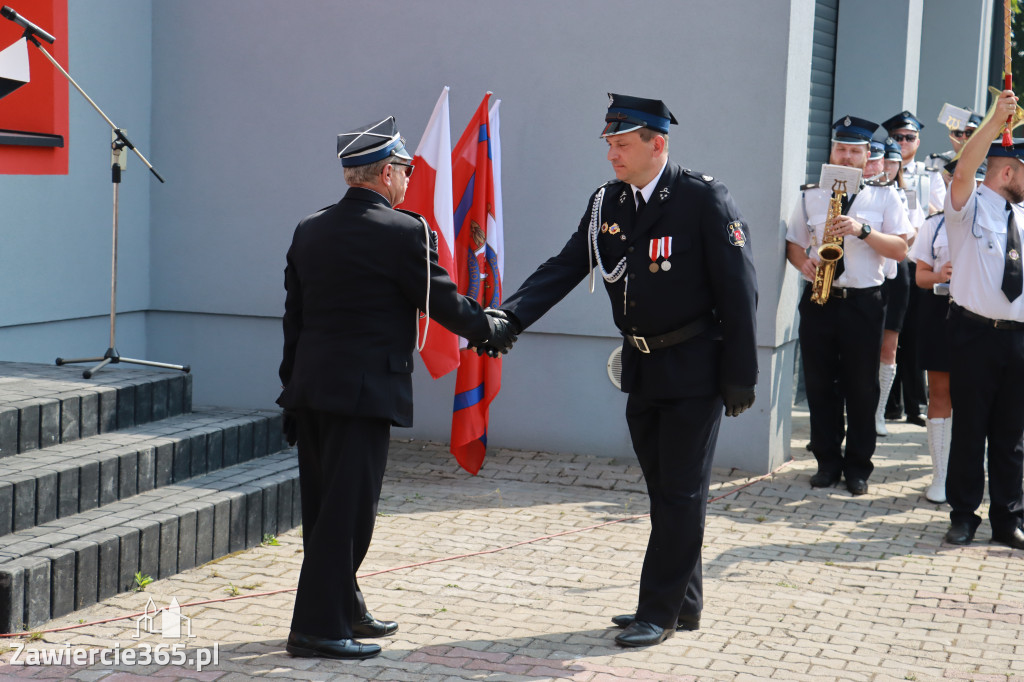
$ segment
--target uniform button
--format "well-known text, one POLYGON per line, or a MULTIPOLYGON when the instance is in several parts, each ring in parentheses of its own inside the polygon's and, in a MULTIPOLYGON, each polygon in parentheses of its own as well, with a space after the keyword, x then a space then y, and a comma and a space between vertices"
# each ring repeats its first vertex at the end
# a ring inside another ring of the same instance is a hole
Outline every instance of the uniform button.
POLYGON ((629 246, 627 250, 628 253, 633 253, 635 249, 635 247, 629 246))
POLYGON ((631 329, 634 332, 638 331, 638 327, 636 326, 632 326, 631 329))
POLYGON ((629 276, 630 279, 635 279, 636 275, 635 273, 630 273, 629 276))
POLYGON ((630 300, 629 305, 631 308, 636 306, 636 302, 635 301, 631 301, 630 300))

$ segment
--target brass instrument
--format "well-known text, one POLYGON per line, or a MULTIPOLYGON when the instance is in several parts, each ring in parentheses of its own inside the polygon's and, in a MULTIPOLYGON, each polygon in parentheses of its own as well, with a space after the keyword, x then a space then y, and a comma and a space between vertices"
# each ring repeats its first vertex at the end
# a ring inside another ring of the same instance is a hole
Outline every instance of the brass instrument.
POLYGON ((842 235, 830 235, 827 231, 837 217, 842 214, 842 199, 846 194, 846 181, 837 180, 833 184, 833 194, 830 200, 825 225, 825 233, 822 243, 817 252, 819 260, 812 286, 811 301, 823 306, 829 298, 837 261, 843 257, 842 235))

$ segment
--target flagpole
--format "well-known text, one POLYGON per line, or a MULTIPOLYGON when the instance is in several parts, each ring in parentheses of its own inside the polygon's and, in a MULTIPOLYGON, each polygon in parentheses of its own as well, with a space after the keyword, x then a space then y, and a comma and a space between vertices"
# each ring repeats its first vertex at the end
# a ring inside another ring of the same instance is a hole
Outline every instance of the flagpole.
MULTIPOLYGON (((1004 0, 1004 90, 1012 90, 1012 62, 1011 58, 1012 16, 1011 0, 1004 0)), ((1011 132, 1013 119, 1012 112, 1007 118, 1003 133, 1002 142, 1002 147, 1011 147, 1013 144, 1011 132)))

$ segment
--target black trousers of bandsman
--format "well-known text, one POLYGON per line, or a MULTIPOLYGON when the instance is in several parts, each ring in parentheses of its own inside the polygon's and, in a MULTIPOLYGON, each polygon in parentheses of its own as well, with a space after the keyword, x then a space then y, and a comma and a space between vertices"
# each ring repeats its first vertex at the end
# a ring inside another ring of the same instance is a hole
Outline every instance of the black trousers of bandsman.
POLYGON ((811 428, 811 446, 820 470, 829 474, 845 474, 847 479, 867 479, 873 470, 871 459, 876 445, 874 415, 880 393, 878 375, 885 310, 881 287, 848 291, 849 298, 833 296, 822 306, 811 301, 811 286, 806 286, 801 299, 799 334, 811 428), (846 419, 845 435, 841 416, 845 409, 846 419))
POLYGON ((950 519, 954 524, 966 522, 977 528, 982 518, 975 513, 982 503, 985 482, 984 461, 987 447, 990 506, 989 518, 994 534, 1008 534, 1022 525, 1022 466, 1024 456, 1024 330, 999 329, 965 318, 954 310, 949 315, 949 336, 951 356, 950 389, 954 417, 946 486, 947 500, 951 507, 950 519))

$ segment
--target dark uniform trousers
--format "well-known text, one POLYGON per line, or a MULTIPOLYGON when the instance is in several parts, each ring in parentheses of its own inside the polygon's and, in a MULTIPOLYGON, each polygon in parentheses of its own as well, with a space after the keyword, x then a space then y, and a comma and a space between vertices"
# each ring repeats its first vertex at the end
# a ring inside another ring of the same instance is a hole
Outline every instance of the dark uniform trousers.
POLYGON ((878 375, 885 309, 881 287, 850 291, 850 298, 831 297, 824 306, 810 301, 812 287, 807 285, 798 306, 801 314, 799 333, 811 427, 811 443, 820 470, 832 474, 844 473, 848 479, 867 479, 873 470, 871 459, 876 445, 874 415, 880 393, 878 375), (844 397, 847 418, 845 457, 842 449, 843 437, 841 419, 844 397))
POLYGON ((650 502, 651 531, 642 569, 636 619, 672 628, 679 615, 699 616, 703 606, 701 549, 705 530, 706 508, 713 458, 723 411, 722 398, 717 395, 679 399, 648 399, 631 392, 627 401, 626 418, 635 451, 646 481, 650 502))
POLYGON ((389 419, 351 417, 314 410, 298 410, 298 440, 304 557, 300 574, 291 627, 298 632, 337 639, 353 638, 352 623, 358 622, 367 609, 354 577, 366 554, 371 541, 387 458, 391 424, 389 419), (353 576, 352 582, 339 578, 347 575, 353 576))
POLYGON ((1022 525, 1022 466, 1024 452, 1024 330, 997 329, 966 319, 952 310, 949 317, 950 365, 950 389, 954 416, 946 488, 952 523, 969 522, 976 528, 982 520, 975 512, 982 502, 985 481, 984 462, 987 441, 990 503, 989 517, 993 532, 1008 533, 1022 525))

